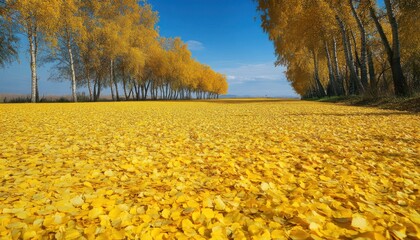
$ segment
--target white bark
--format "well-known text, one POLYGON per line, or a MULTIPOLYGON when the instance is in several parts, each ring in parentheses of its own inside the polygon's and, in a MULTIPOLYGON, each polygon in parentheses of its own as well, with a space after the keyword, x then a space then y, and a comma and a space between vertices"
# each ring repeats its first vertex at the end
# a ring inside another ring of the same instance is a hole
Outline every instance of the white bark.
POLYGON ((338 96, 339 95, 345 95, 345 93, 343 83, 343 79, 340 72, 339 67, 338 57, 337 52, 337 43, 335 37, 333 37, 333 56, 334 62, 333 60, 334 66, 334 73, 337 85, 338 96))
POLYGON ((354 7, 352 1, 354 0, 349 0, 349 4, 351 8, 352 14, 356 21, 360 32, 361 38, 361 55, 360 59, 361 77, 361 81, 364 87, 366 87, 368 82, 367 65, 367 43, 365 27, 364 26, 354 7))
POLYGON ((392 29, 392 36, 393 38, 392 49, 389 41, 377 16, 373 7, 370 7, 370 14, 375 23, 375 24, 387 53, 389 62, 391 67, 393 78, 394 87, 395 95, 400 96, 406 96, 410 94, 408 86, 402 69, 400 55, 400 49, 398 31, 398 25, 392 7, 390 0, 384 0, 387 11, 388 19, 392 29))
POLYGON ((327 90, 328 95, 337 95, 336 84, 336 80, 334 76, 332 63, 330 53, 328 46, 328 44, 326 41, 324 42, 326 55, 327 60, 327 64, 329 75, 329 87, 327 90), (332 89, 332 93, 328 91, 332 89))
POLYGON ((313 55, 314 67, 314 72, 315 86, 317 90, 317 97, 325 97, 326 94, 321 82, 320 83, 319 72, 318 61, 318 57, 314 50, 312 51, 313 55))
POLYGON ((35 103, 37 99, 37 81, 36 62, 36 38, 32 29, 28 29, 28 37, 30 49, 29 48, 30 53, 30 57, 31 79, 31 103, 35 103))
POLYGON ((350 79, 349 94, 354 94, 356 93, 355 88, 358 86, 356 86, 359 81, 354 64, 353 59, 351 45, 348 38, 347 33, 346 27, 344 23, 341 18, 337 15, 336 14, 336 19, 340 28, 342 36, 342 38, 344 49, 346 62, 350 72, 350 79))
POLYGON ((73 56, 71 47, 70 40, 69 40, 67 44, 68 54, 69 54, 70 66, 71 74, 72 92, 72 100, 73 102, 77 102, 76 85, 76 80, 74 64, 73 56))

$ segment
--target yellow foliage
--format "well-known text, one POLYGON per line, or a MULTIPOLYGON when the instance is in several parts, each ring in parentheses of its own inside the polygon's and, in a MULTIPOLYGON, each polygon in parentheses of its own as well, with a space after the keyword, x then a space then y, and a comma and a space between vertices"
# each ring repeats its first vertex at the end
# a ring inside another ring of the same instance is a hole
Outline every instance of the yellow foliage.
POLYGON ((340 106, 313 102, 283 101, 220 100, 204 102, 138 102, 62 104, 38 104, 0 105, 0 173, 0 239, 42 239, 46 238, 71 239, 211 239, 387 239, 420 238, 418 209, 420 173, 418 166, 420 143, 419 133, 420 115, 374 109, 340 106))

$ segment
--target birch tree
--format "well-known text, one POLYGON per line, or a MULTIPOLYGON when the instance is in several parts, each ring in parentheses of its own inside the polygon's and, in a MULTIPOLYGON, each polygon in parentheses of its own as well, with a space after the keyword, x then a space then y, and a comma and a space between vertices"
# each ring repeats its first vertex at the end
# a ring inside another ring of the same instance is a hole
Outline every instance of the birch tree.
MULTIPOLYGON (((158 19, 157 14, 146 1, 126 0, 117 1, 109 0, 102 1, 96 0, 50 0, 46 1, 36 0, 24 0, 20 1, 10 1, 11 9, 14 13, 21 30, 28 37, 31 62, 31 68, 32 90, 31 101, 36 103, 38 83, 37 73, 38 51, 40 40, 48 43, 51 51, 48 59, 57 63, 56 70, 60 78, 69 77, 71 81, 72 101, 77 102, 76 86, 87 86, 90 100, 95 101, 99 100, 103 88, 110 88, 113 100, 120 100, 121 86, 124 93, 124 99, 146 99, 149 93, 152 99, 160 97, 166 99, 190 98, 193 92, 201 98, 211 98, 227 92, 226 77, 215 72, 210 67, 204 67, 193 59, 187 45, 178 38, 167 39, 160 37, 156 26, 158 19)), ((2 64, 8 58, 3 54, 5 47, 2 43, 0 50, 2 64)), ((5 39, 6 35, 1 34, 0 40, 5 39)), ((1 15, 3 21, 3 7, 1 15)))
POLYGON ((68 60, 68 66, 70 74, 71 81, 72 97, 72 102, 77 102, 77 96, 76 92, 77 88, 76 81, 76 74, 75 59, 73 49, 76 44, 77 40, 80 36, 79 30, 83 28, 83 20, 80 14, 80 2, 75 0, 61 0, 60 17, 58 23, 58 29, 57 33, 59 40, 63 46, 64 45, 67 52, 68 60))
POLYGON ((388 60, 391 67, 394 86, 395 96, 405 96, 409 95, 409 91, 405 76, 404 77, 403 70, 401 64, 400 44, 399 37, 399 33, 398 22, 397 22, 393 5, 390 0, 384 0, 386 8, 386 12, 388 19, 390 25, 392 30, 392 43, 390 43, 389 39, 386 35, 383 28, 382 24, 380 22, 375 9, 373 5, 370 8, 370 12, 371 16, 374 21, 385 49, 388 56, 388 60))
POLYGON ((39 44, 43 37, 48 42, 54 44, 54 39, 53 35, 56 33, 57 25, 60 15, 60 0, 21 0, 11 2, 11 7, 16 13, 17 22, 21 28, 21 32, 25 34, 28 40, 29 46, 31 77, 31 102, 36 102, 38 98, 38 88, 37 65, 37 60, 39 44))
MULTIPOLYGON (((361 54, 360 58, 361 80, 361 84, 362 82, 364 88, 367 88, 368 84, 368 79, 367 58, 367 39, 365 27, 363 22, 361 18, 357 12, 355 7, 353 4, 353 0, 348 0, 349 4, 352 14, 355 19, 357 23, 358 28, 360 32, 360 40, 361 44, 360 50, 361 54)), ((359 8, 361 8, 360 5, 361 5, 359 2, 359 8)))
POLYGON ((408 27, 418 25, 418 11, 408 9, 420 9, 419 2, 414 0, 385 0, 385 10, 386 21, 381 19, 377 13, 379 8, 375 1, 363 0, 348 0, 344 1, 328 0, 295 0, 291 1, 281 0, 254 0, 259 3, 257 9, 261 15, 262 27, 273 43, 277 58, 276 65, 283 65, 287 67, 286 75, 296 91, 303 96, 312 97, 322 97, 325 86, 329 95, 357 94, 361 95, 378 94, 377 88, 379 80, 382 85, 382 90, 385 95, 388 90, 388 79, 393 79, 395 96, 409 96, 408 85, 405 74, 410 73, 410 85, 415 88, 420 85, 418 78, 416 57, 419 52, 415 46, 419 35, 416 27, 408 27), (392 75, 388 74, 388 66, 383 64, 382 56, 386 54, 392 75), (404 55, 410 53, 412 61, 406 61, 404 55), (402 61, 411 62, 410 66, 402 64, 402 61), (404 36, 403 41, 406 45, 400 43, 400 36, 404 36), (407 26, 405 31, 400 25, 407 26), (382 42, 382 46, 375 43, 382 42))

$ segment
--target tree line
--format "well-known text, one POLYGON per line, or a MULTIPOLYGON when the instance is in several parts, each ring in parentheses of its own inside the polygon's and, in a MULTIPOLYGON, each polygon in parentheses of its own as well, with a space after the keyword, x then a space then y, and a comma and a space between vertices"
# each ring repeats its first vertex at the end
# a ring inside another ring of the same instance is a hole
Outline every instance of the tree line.
POLYGON ((374 97, 392 95, 401 97, 412 95, 420 91, 420 0, 384 0, 384 6, 379 5, 377 1, 371 0, 255 0, 259 3, 257 8, 262 21, 261 26, 274 44, 277 59, 276 64, 287 66, 286 75, 295 91, 303 97, 310 98, 318 98, 328 96, 365 95, 374 97))
POLYGON ((200 63, 193 59, 186 43, 182 42, 180 38, 166 38, 159 36, 157 25, 158 14, 147 1, 125 0, 0 0, 0 67, 17 59, 18 40, 17 33, 25 37, 29 45, 31 76, 31 102, 39 101, 37 68, 39 64, 40 49, 47 53, 41 60, 54 63, 54 78, 67 79, 71 82, 72 101, 77 102, 77 87, 85 87, 89 90, 89 101, 98 101, 104 88, 110 88, 113 100, 217 98, 221 94, 226 94, 228 86, 225 76, 212 70, 209 66, 200 63))

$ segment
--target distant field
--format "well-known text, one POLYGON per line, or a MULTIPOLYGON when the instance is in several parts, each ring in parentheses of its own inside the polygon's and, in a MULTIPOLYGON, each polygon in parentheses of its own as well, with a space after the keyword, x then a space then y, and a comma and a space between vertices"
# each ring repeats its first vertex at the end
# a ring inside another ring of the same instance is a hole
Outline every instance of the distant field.
MULTIPOLYGON (((0 92, 0 103, 8 102, 13 101, 26 99, 30 100, 31 96, 30 94, 1 94, 0 92)), ((49 101, 56 101, 59 99, 66 99, 70 100, 71 98, 71 96, 63 96, 50 95, 46 96, 40 96, 41 100, 42 98, 49 101)))
MULTIPOLYGON (((25 101, 30 102, 31 95, 29 94, 6 94, 0 93, 0 103, 19 102, 23 102, 24 99, 25 101)), ((48 102, 59 102, 64 100, 65 101, 71 101, 72 97, 71 95, 40 95, 39 97, 41 101, 48 102)), ((101 97, 101 100, 110 100, 113 98, 110 96, 106 96, 106 95, 101 97)), ((82 94, 83 98, 87 99, 89 97, 82 94)))
POLYGON ((10 99, 25 98, 30 98, 30 94, 4 94, 0 93, 0 103, 6 102, 10 100, 10 99))
POLYGON ((80 239, 121 239, 125 238, 158 239, 331 239, 360 237, 364 239, 403 238, 420 238, 419 190, 420 176, 420 114, 292 100, 236 99, 230 100, 183 102, 127 102, 47 104, 0 104, 0 238, 27 239, 35 238, 80 239))

